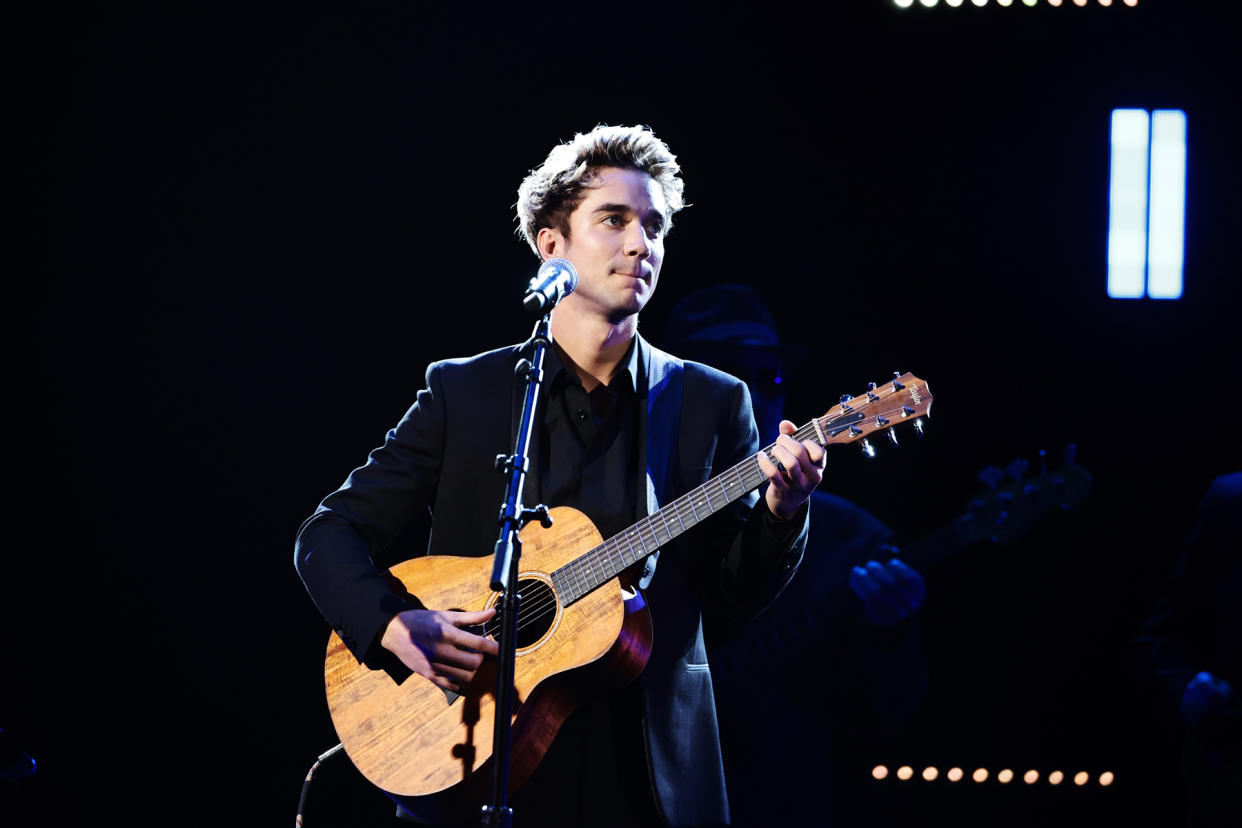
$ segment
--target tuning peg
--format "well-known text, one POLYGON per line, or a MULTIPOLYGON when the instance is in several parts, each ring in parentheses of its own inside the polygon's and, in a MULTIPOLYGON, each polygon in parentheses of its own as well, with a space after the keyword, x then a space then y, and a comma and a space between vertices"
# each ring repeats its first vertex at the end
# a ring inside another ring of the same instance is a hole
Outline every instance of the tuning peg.
POLYGON ((924 426, 923 419, 920 417, 915 420, 913 424, 917 435, 920 439, 924 437, 924 426))
POLYGON ((1005 470, 1008 476, 1015 481, 1020 481, 1029 466, 1029 462, 1024 458, 1016 458, 1008 464, 1005 470))
POLYGON ((848 403, 853 399, 852 395, 848 394, 843 394, 840 398, 840 402, 842 411, 847 412, 852 410, 848 403))
POLYGON ((874 447, 870 443, 868 439, 864 438, 860 443, 860 447, 864 455, 870 458, 874 458, 876 454, 874 447))
POLYGON ((996 466, 989 465, 978 473, 978 479, 991 490, 995 490, 996 486, 1004 476, 1004 472, 996 466))
POLYGON ((853 425, 852 424, 849 428, 850 435, 856 437, 861 435, 865 432, 863 430, 853 425))
POLYGON ((878 401, 879 397, 874 393, 877 386, 876 382, 869 382, 866 394, 869 400, 872 402, 878 401))
POLYGON ((886 432, 889 439, 893 446, 898 446, 899 444, 897 435, 895 429, 890 429, 886 432))
POLYGON ((892 383, 894 391, 903 389, 905 387, 899 381, 900 376, 901 376, 900 372, 893 372, 893 378, 892 383))

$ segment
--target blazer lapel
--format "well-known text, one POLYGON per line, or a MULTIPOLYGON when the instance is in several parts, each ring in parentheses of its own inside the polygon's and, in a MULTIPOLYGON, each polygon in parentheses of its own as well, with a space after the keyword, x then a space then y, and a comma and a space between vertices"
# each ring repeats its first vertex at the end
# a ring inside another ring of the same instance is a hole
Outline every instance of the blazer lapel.
MULTIPOLYGON (((679 360, 639 339, 644 370, 646 405, 640 405, 640 449, 639 468, 644 471, 639 482, 638 504, 646 506, 645 514, 651 515, 668 499, 671 488, 672 467, 676 457, 676 435, 681 416, 684 364, 679 360)), ((654 574, 659 553, 658 550, 648 557, 638 585, 642 590, 648 587, 654 574)))

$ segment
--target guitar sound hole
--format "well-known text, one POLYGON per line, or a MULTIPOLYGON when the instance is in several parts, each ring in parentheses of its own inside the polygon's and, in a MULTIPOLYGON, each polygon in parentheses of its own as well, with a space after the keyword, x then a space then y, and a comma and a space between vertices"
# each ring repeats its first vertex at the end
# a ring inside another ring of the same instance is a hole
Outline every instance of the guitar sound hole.
MULTIPOLYGON (((558 601, 551 587, 543 581, 535 579, 523 579, 518 582, 519 614, 516 639, 516 648, 521 649, 531 646, 540 640, 550 630, 555 619, 558 607, 558 601)), ((501 617, 500 612, 485 624, 485 634, 499 641, 501 630, 501 617)), ((497 610, 503 610, 502 604, 497 602, 497 610)))

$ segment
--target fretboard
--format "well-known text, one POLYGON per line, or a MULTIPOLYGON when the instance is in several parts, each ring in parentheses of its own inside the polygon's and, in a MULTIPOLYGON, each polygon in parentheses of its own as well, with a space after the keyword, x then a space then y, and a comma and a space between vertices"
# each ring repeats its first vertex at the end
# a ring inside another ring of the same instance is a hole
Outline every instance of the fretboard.
MULTIPOLYGON (((676 499, 552 573, 554 589, 564 605, 568 605, 602 585, 712 515, 761 486, 766 479, 755 456, 750 456, 707 482, 676 499)), ((829 426, 826 418, 805 424, 792 435, 796 441, 813 440, 822 445, 825 441, 822 435, 829 426)), ((763 449, 771 460, 775 443, 763 449)), ((849 426, 833 422, 831 427, 844 428, 849 426)))

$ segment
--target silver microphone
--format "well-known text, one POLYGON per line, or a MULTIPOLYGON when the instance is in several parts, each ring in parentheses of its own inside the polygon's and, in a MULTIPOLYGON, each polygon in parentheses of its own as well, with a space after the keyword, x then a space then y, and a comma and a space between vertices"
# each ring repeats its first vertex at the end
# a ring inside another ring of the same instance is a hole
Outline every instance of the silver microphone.
POLYGON ((559 302, 575 290, 578 283, 578 275, 575 268, 567 259, 557 257, 545 261, 531 280, 523 300, 523 306, 528 310, 538 315, 546 313, 556 306, 559 302))

